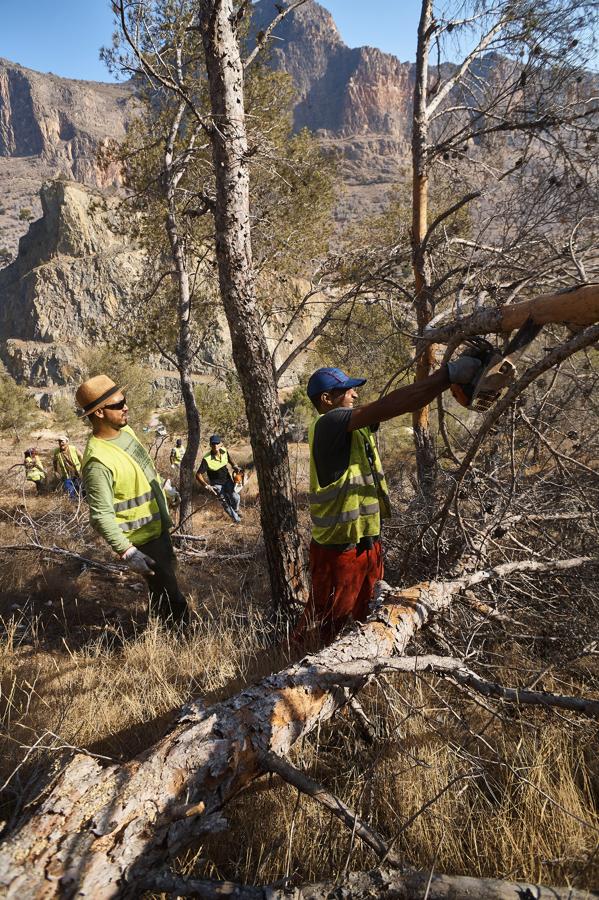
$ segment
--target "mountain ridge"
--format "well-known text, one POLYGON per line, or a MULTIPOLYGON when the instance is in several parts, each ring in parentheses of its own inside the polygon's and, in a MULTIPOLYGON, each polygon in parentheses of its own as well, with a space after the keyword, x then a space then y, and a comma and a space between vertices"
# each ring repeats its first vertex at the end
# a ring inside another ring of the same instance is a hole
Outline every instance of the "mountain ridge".
MULTIPOLYGON (((346 188, 336 215, 343 220, 382 207, 390 185, 401 179, 407 158, 414 66, 372 47, 350 48, 344 43, 330 13, 313 0, 309 0, 276 27, 268 62, 274 68, 289 71, 298 94, 293 116, 296 129, 307 127, 316 133, 326 149, 338 158, 340 174, 346 188)), ((123 139, 135 106, 132 82, 103 82, 65 78, 49 73, 43 74, 0 57, 0 248, 13 255, 30 219, 42 213, 38 193, 44 181, 62 175, 88 185, 110 191, 119 187, 118 166, 100 167, 96 158, 106 141, 123 139)), ((265 27, 277 12, 273 0, 259 0, 253 11, 254 34, 265 27)))

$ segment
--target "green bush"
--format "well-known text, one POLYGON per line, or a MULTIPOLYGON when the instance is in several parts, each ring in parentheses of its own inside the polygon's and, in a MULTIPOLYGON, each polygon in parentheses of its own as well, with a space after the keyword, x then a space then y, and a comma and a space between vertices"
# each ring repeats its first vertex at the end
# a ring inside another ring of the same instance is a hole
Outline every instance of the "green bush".
POLYGON ((228 374, 224 382, 215 384, 201 384, 196 389, 195 394, 203 425, 202 432, 206 434, 216 432, 221 434, 225 443, 234 438, 248 438, 249 431, 241 389, 237 377, 228 374))
POLYGON ((26 435, 43 421, 39 408, 30 394, 27 388, 16 383, 14 379, 2 368, 0 368, 0 433, 5 434, 12 433, 19 440, 26 435))
POLYGON ((99 374, 104 374, 113 379, 116 384, 122 387, 126 395, 129 409, 129 424, 136 429, 148 424, 155 409, 161 405, 161 393, 153 389, 151 384, 152 378, 151 370, 135 362, 123 354, 120 354, 110 347, 101 347, 88 352, 85 357, 85 377, 89 378, 99 374))
POLYGON ((183 403, 175 408, 164 411, 159 416, 159 420, 166 428, 170 435, 178 434, 183 435, 187 433, 187 426, 185 408, 183 403))
POLYGON ((31 209, 27 207, 22 207, 19 212, 19 220, 24 221, 30 222, 33 218, 33 214, 31 209))
POLYGON ((82 426, 82 422, 77 416, 73 404, 65 398, 58 398, 54 403, 52 407, 52 413, 55 424, 59 430, 69 436, 71 436, 79 431, 82 426))

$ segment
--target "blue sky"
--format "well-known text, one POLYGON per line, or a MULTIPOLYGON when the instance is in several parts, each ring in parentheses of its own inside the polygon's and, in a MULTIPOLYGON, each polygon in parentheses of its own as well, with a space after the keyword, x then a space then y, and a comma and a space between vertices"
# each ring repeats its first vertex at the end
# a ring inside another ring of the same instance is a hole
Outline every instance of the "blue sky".
MULTIPOLYGON (((112 17, 108 0, 7 0, 0 0, 0 56, 32 69, 68 77, 95 80, 109 80, 110 76, 98 56, 100 46, 111 43, 112 17)), ((322 4, 332 13, 344 41, 350 46, 371 45, 398 56, 403 61, 414 59, 415 35, 420 5, 419 0, 367 0, 322 0, 322 4)))

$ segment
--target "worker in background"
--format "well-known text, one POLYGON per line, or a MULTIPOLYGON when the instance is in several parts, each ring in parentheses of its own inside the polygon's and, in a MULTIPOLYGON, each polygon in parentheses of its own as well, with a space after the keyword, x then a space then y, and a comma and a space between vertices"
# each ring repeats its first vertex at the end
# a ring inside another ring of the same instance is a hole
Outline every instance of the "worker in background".
POLYGON ((181 464, 186 448, 183 446, 181 438, 177 438, 174 447, 171 448, 170 455, 170 464, 174 474, 177 484, 180 484, 180 470, 181 464))
POLYGON ((144 576, 149 586, 150 610, 170 626, 188 621, 188 605, 178 586, 176 575, 176 560, 169 533, 172 524, 161 482, 151 458, 128 424, 128 408, 124 392, 106 375, 98 375, 83 383, 76 392, 76 399, 83 416, 88 416, 93 432, 83 453, 82 472, 92 525, 131 570, 144 576))
POLYGON ((469 383, 482 363, 464 355, 421 381, 398 389, 381 399, 354 409, 358 395, 356 389, 365 384, 366 378, 350 378, 338 368, 322 368, 313 373, 308 382, 307 393, 318 414, 309 427, 310 467, 310 510, 312 522, 312 538, 310 546, 311 595, 294 632, 294 640, 301 642, 310 626, 317 625, 324 640, 331 640, 349 619, 365 621, 376 582, 383 577, 383 560, 381 544, 382 521, 390 515, 388 491, 375 439, 379 423, 424 407, 454 383, 469 383))
POLYGON ((34 447, 24 451, 24 460, 23 464, 25 468, 26 476, 25 474, 26 481, 34 483, 38 494, 44 493, 46 485, 46 473, 42 462, 34 447))
POLYGON ((58 447, 53 456, 53 467, 55 475, 62 481, 63 488, 68 495, 70 499, 75 500, 80 496, 81 488, 81 467, 82 457, 78 450, 70 444, 68 436, 61 436, 58 441, 58 447))
POLYGON ((229 466, 233 467, 234 471, 238 470, 226 449, 222 445, 220 435, 215 434, 210 437, 210 450, 203 458, 196 475, 196 480, 208 490, 220 499, 225 511, 235 523, 239 524, 242 520, 239 513, 240 493, 235 491, 233 479, 229 470, 229 466))

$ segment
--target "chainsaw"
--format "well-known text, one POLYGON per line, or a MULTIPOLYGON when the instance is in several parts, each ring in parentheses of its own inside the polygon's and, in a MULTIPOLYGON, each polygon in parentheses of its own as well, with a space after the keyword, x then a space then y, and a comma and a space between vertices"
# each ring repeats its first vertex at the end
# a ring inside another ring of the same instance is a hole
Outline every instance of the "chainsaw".
POLYGON ((500 397, 511 383, 515 380, 517 373, 516 364, 525 349, 540 332, 542 326, 529 318, 516 333, 502 353, 487 340, 479 337, 470 338, 462 343, 465 348, 462 354, 479 359, 482 365, 474 379, 466 384, 451 384, 451 392, 458 403, 467 408, 485 413, 500 397))

